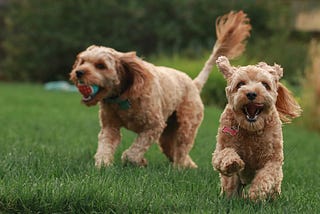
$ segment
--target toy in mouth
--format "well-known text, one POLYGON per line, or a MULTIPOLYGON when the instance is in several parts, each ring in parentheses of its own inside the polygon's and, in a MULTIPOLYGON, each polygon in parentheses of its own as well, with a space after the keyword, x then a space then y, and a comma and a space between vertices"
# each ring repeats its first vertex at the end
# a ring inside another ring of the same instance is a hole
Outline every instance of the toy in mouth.
POLYGON ((97 94, 99 90, 99 86, 95 85, 89 85, 81 83, 78 83, 77 85, 78 91, 82 94, 83 98, 82 97, 83 101, 88 101, 92 99, 93 99, 93 97, 97 94))
POLYGON ((257 119, 259 114, 263 111, 264 105, 260 103, 250 103, 243 106, 243 111, 246 116, 246 119, 250 122, 255 122, 257 119))

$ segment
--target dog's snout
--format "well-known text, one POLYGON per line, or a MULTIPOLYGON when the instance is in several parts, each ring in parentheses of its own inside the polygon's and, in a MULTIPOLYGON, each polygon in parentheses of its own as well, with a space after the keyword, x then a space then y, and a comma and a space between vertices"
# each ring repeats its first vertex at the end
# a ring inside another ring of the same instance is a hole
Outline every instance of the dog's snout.
POLYGON ((257 96, 258 95, 254 92, 248 92, 246 95, 249 100, 254 100, 257 96))
POLYGON ((78 70, 74 73, 76 73, 76 77, 79 79, 80 78, 84 75, 85 72, 82 70, 78 70))

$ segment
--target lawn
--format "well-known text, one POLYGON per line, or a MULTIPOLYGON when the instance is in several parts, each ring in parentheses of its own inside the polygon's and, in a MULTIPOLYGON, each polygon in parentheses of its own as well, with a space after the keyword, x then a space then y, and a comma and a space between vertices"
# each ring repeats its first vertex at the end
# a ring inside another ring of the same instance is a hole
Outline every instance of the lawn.
POLYGON ((213 170, 211 164, 211 154, 215 146, 215 137, 221 108, 206 107, 204 121, 199 131, 191 156, 200 168, 194 170, 178 170, 172 167, 155 144, 146 154, 149 164, 146 168, 140 168, 122 165, 120 159, 121 153, 128 147, 136 135, 123 129, 123 141, 116 153, 114 166, 99 170, 95 169, 93 157, 96 150, 99 127, 97 112, 97 107, 88 108, 80 104, 80 96, 76 93, 52 91, 45 91, 41 85, 16 84, 8 84, 0 83, 0 119, 1 123, 0 136, 0 212, 9 213, 159 213, 320 213, 319 180, 320 158, 320 135, 306 130, 294 124, 284 126, 285 151, 284 176, 281 197, 276 201, 257 204, 239 199, 228 200, 219 196, 219 180, 218 173, 213 170))

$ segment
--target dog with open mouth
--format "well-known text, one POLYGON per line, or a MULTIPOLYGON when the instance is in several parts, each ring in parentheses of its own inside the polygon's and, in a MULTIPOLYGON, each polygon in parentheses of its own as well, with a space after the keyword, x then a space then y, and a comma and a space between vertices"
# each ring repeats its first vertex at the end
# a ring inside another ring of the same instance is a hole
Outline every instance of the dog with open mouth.
POLYGON ((282 122, 290 122, 292 118, 298 117, 301 113, 301 109, 289 90, 282 84, 279 81, 283 74, 283 69, 277 64, 271 66, 263 62, 257 64, 240 67, 234 67, 230 65, 229 60, 222 56, 217 59, 217 66, 227 81, 226 93, 228 102, 220 118, 220 125, 218 130, 216 147, 212 159, 213 168, 220 172, 221 188, 221 194, 225 193, 227 197, 238 196, 248 197, 253 200, 263 200, 269 198, 273 198, 281 193, 281 184, 283 177, 282 167, 284 158, 283 149, 282 122), (247 194, 242 190, 247 184, 251 184, 247 194))
POLYGON ((247 15, 241 11, 227 14, 218 18, 216 24, 217 39, 212 52, 203 69, 194 80, 182 72, 175 69, 161 66, 156 66, 136 56, 135 52, 122 52, 106 47, 94 45, 79 53, 70 74, 70 79, 78 88, 83 97, 82 102, 88 106, 99 104, 100 109, 99 114, 101 128, 98 138, 98 147, 95 157, 95 164, 98 168, 112 164, 115 151, 121 140, 120 128, 124 127, 136 133, 137 137, 129 148, 123 152, 121 159, 125 163, 129 163, 140 166, 145 166, 148 162, 143 156, 153 142, 157 142, 162 151, 175 166, 181 168, 193 168, 197 167, 189 155, 195 139, 198 128, 203 118, 203 105, 200 95, 201 90, 208 78, 218 56, 223 55, 232 58, 240 55, 245 50, 245 41, 249 34, 251 28, 247 15))

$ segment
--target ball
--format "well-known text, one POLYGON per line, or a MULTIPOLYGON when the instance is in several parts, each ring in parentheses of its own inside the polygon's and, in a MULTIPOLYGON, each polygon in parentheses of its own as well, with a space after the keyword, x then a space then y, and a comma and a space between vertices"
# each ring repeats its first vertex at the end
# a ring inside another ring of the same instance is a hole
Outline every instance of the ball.
POLYGON ((78 84, 77 87, 79 91, 83 96, 85 98, 87 98, 91 96, 91 97, 95 95, 98 91, 99 90, 99 86, 95 85, 78 84))

